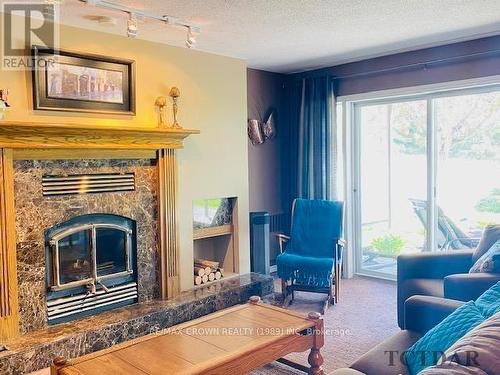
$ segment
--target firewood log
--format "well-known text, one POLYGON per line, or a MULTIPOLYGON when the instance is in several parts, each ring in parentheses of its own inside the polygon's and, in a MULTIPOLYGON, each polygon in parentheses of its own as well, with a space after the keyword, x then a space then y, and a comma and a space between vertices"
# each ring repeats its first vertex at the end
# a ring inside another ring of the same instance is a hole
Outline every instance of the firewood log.
POLYGON ((202 276, 202 283, 204 283, 208 282, 208 275, 206 274, 202 276))
POLYGON ((194 284, 197 285, 201 285, 202 283, 202 277, 200 276, 195 276, 194 279, 194 284))
POLYGON ((202 259, 195 259, 194 262, 197 265, 202 265, 205 267, 209 267, 213 269, 215 269, 219 268, 219 262, 202 259))
POLYGON ((222 275, 220 271, 216 271, 215 274, 215 280, 220 280, 222 277, 222 275))
POLYGON ((206 269, 204 267, 200 267, 196 266, 194 268, 194 275, 201 277, 202 276, 206 273, 206 269))
POLYGON ((204 274, 208 274, 207 275, 212 271, 212 268, 211 267, 200 264, 195 263, 194 266, 195 267, 199 268, 203 268, 204 270, 204 274))
POLYGON ((209 273, 208 277, 209 281, 214 281, 215 279, 215 274, 216 273, 213 272, 209 273))

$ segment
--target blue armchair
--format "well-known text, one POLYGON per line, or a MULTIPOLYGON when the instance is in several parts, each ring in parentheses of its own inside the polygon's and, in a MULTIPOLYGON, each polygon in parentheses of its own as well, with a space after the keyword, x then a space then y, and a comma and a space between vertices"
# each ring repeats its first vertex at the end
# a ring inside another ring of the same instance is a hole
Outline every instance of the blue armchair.
POLYGON ((342 238, 343 224, 343 202, 320 200, 295 199, 293 203, 292 214, 291 236, 278 235, 281 253, 277 258, 277 273, 282 282, 282 289, 285 307, 293 300, 295 291, 304 291, 329 294, 325 306, 325 310, 331 304, 338 302, 339 296, 343 248, 345 244, 342 238))

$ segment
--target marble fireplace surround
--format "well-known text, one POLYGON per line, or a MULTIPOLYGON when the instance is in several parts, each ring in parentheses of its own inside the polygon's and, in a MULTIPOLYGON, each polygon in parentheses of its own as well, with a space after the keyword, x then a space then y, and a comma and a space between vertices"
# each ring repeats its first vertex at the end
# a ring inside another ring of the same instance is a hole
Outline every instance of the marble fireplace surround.
POLYGON ((154 161, 147 159, 126 160, 20 160, 14 162, 14 175, 16 226, 18 291, 20 334, 47 327, 45 230, 55 225, 80 215, 98 213, 119 215, 135 220, 137 227, 137 269, 139 302, 159 298, 159 275, 157 209, 157 171, 154 161), (91 174, 105 174, 108 173, 135 173, 135 191, 123 192, 80 194, 43 197, 42 190, 42 176, 47 175, 57 176, 91 174))
POLYGON ((176 149, 183 148, 183 141, 188 135, 199 134, 198 130, 141 127, 135 128, 127 127, 123 128, 98 125, 54 124, 10 122, 2 122, 0 132, 0 343, 8 345, 28 333, 46 329, 45 302, 45 255, 41 250, 42 236, 44 230, 73 216, 89 213, 110 213, 129 217, 138 223, 138 254, 139 288, 140 301, 172 298, 179 294, 179 254, 177 232, 177 172, 176 149), (45 174, 68 174, 118 172, 125 170, 136 172, 136 191, 127 193, 91 194, 51 198, 44 197, 41 193, 41 176, 45 174))

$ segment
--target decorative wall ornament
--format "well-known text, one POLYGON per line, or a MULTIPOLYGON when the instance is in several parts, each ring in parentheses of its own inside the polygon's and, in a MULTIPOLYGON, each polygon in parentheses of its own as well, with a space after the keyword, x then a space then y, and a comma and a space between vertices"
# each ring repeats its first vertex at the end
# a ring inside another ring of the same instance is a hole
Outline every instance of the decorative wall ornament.
POLYGON ((158 96, 155 102, 155 105, 158 109, 158 125, 159 127, 163 127, 167 126, 166 119, 166 115, 165 110, 166 112, 167 98, 164 96, 158 96))
POLYGON ((0 89, 0 119, 1 121, 4 117, 5 113, 10 106, 8 102, 8 98, 9 90, 7 89, 0 89))
POLYGON ((172 125, 173 128, 182 128, 180 124, 177 121, 177 116, 178 108, 177 101, 180 96, 180 90, 176 87, 172 87, 169 94, 173 101, 173 115, 174 121, 172 125))
POLYGON ((276 135, 276 130, 274 110, 269 115, 267 120, 262 124, 262 130, 266 139, 271 139, 275 137, 276 135))
POLYGON ((261 125, 258 120, 254 119, 250 119, 248 122, 248 135, 253 145, 256 145, 263 144, 265 140, 264 135, 261 128, 261 125))
POLYGON ((267 140, 274 138, 276 135, 275 112, 276 111, 272 110, 269 115, 266 121, 262 123, 255 119, 248 119, 248 134, 251 141, 253 145, 258 145, 262 144, 267 140))

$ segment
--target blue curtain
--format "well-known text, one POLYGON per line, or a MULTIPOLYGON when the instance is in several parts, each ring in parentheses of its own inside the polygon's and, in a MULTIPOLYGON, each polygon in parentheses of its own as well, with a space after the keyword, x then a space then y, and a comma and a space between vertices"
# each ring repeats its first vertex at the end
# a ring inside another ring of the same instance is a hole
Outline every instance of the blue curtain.
POLYGON ((291 198, 321 199, 332 200, 336 198, 336 192, 334 187, 336 151, 334 147, 335 125, 335 114, 336 108, 334 90, 334 82, 329 76, 304 78, 293 85, 291 95, 291 168, 292 185, 291 198))

